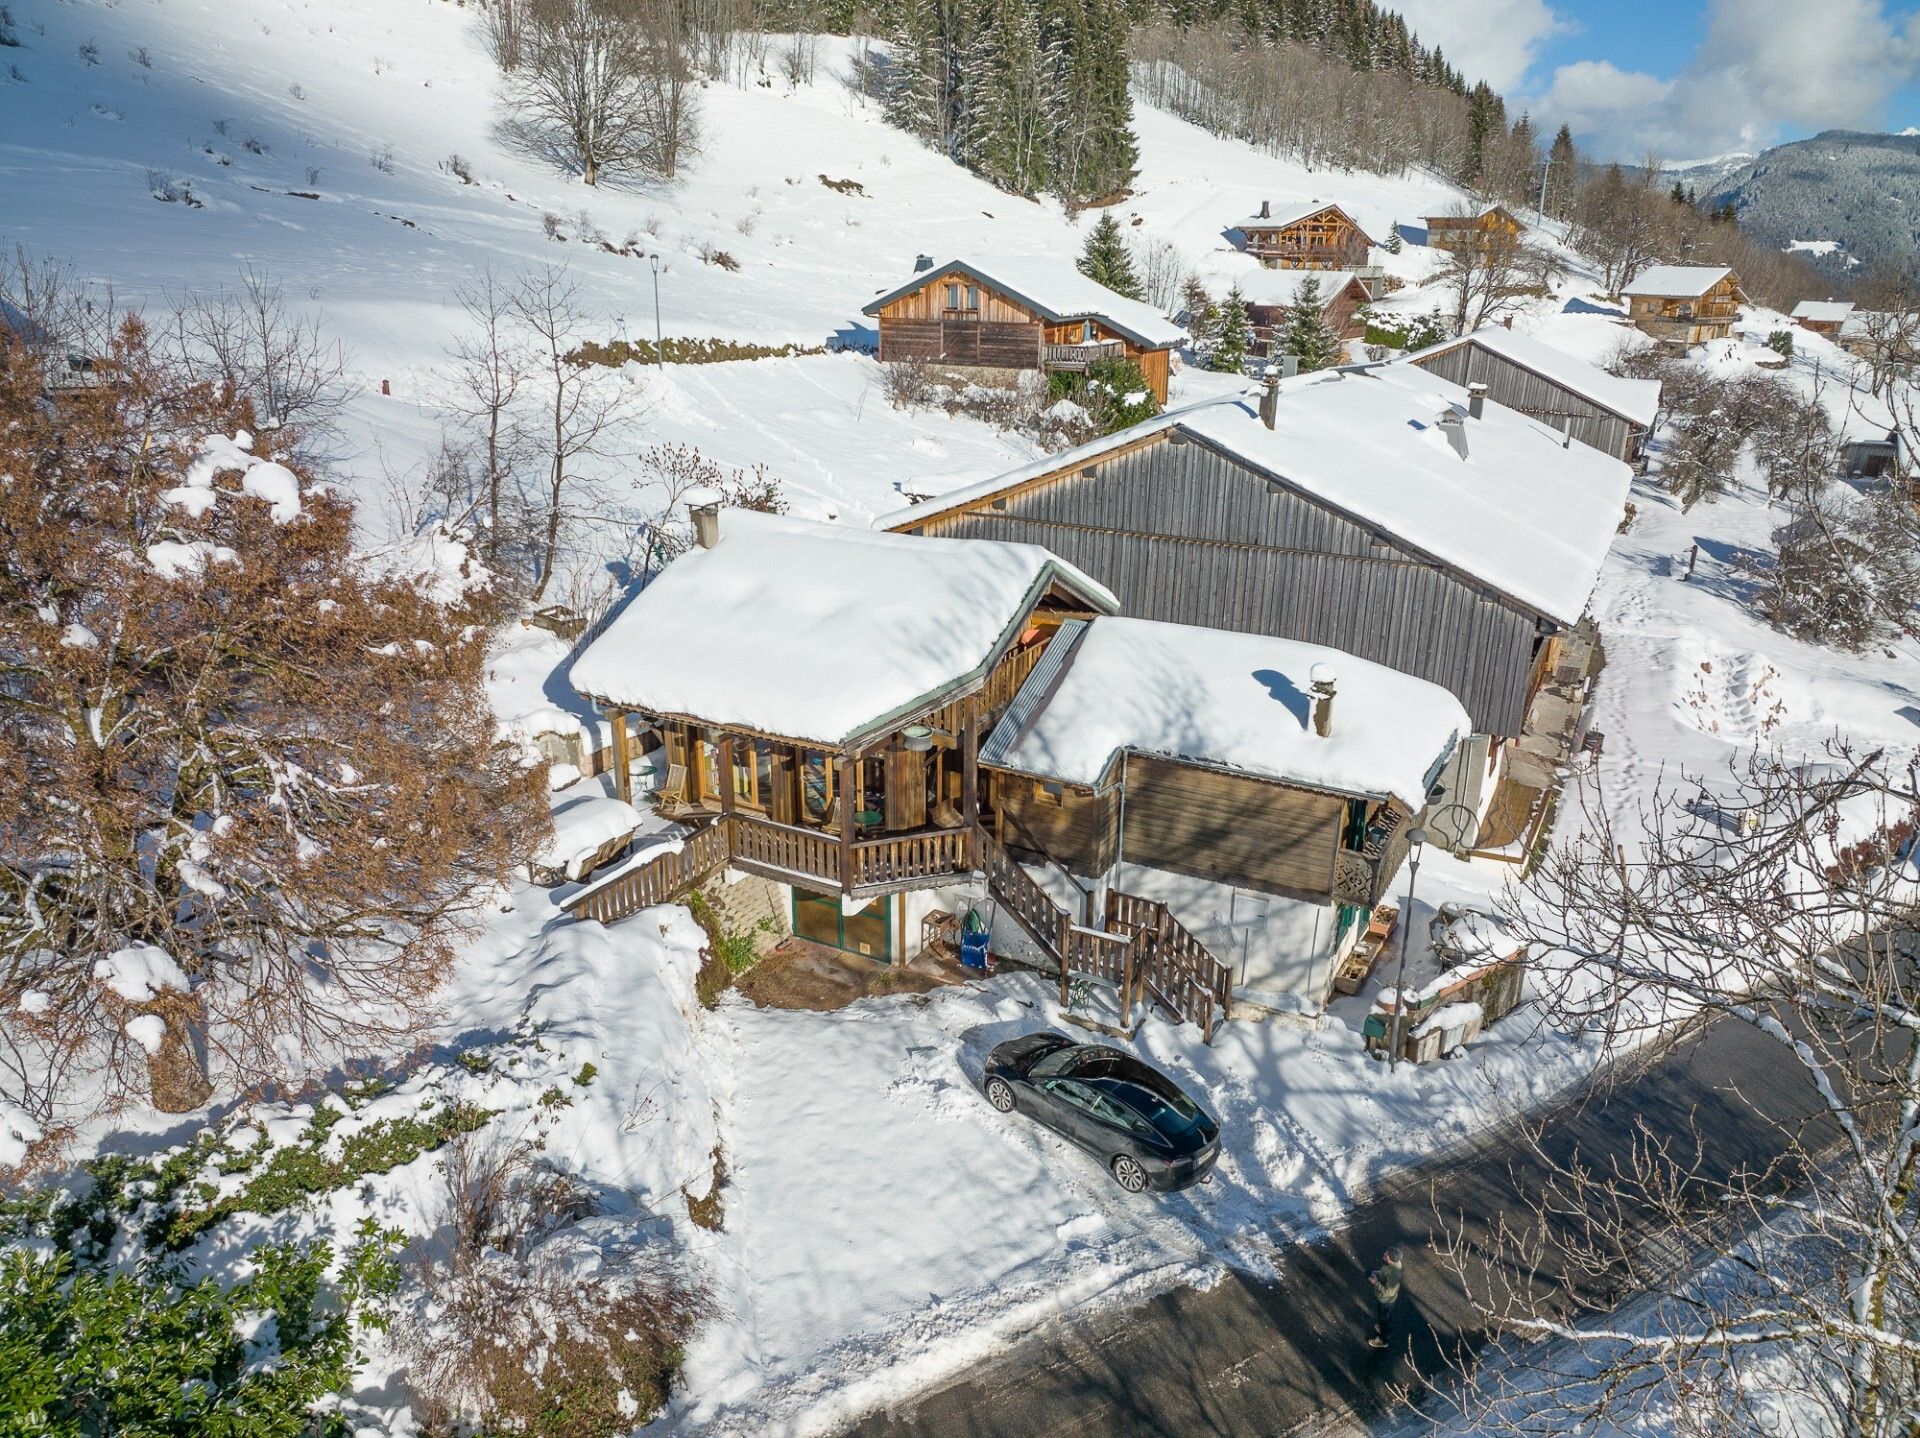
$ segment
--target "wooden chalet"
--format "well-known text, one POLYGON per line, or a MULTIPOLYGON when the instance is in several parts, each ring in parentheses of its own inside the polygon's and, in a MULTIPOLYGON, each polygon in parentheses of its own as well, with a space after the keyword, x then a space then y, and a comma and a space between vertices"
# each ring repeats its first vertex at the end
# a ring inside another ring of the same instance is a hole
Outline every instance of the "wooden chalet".
POLYGON ((649 847, 562 901, 575 915, 607 922, 678 897, 724 868, 758 876, 781 888, 796 936, 887 962, 911 958, 930 919, 976 903, 979 883, 1061 977, 1063 1003, 1072 974, 1112 981, 1126 1007, 1151 999, 1210 1031, 1227 1013, 1229 974, 1160 902, 1108 886, 1103 901, 1063 903, 1003 848, 997 788, 979 766, 981 743, 1014 702, 1062 626, 1114 611, 1116 599, 1077 569, 1034 545, 927 540, 741 511, 696 510, 701 542, 631 599, 571 666, 570 681, 609 716, 620 796, 635 794, 634 771, 665 775, 647 797, 655 811, 685 827, 678 840, 649 847))
POLYGON ((1853 302, 1830 300, 1823 301, 1807 300, 1796 305, 1790 316, 1800 328, 1838 341, 1855 309, 1853 302))
POLYGON ((1632 475, 1627 466, 1526 416, 1476 396, 1417 366, 1402 363, 1305 376, 1256 394, 1197 403, 1094 443, 881 519, 888 529, 931 536, 1042 544, 1117 592, 1137 617, 1285 638, 1340 650, 1439 685, 1465 705, 1475 734, 1461 749, 1449 799, 1482 813, 1496 772, 1537 792, 1548 789, 1576 734, 1589 646, 1575 632, 1620 519, 1632 475))
POLYGON ((1276 214, 1269 202, 1263 201, 1258 215, 1241 221, 1236 228, 1243 234, 1245 250, 1267 267, 1286 270, 1353 271, 1367 266, 1372 240, 1340 206, 1316 201, 1286 207, 1276 214))
POLYGON ((1131 359, 1137 363, 1157 401, 1166 403, 1172 350, 1185 339, 1185 332, 1148 304, 1121 296, 1080 273, 1071 263, 1044 257, 1005 257, 984 261, 953 260, 937 265, 923 255, 910 279, 863 306, 863 313, 877 319, 881 362, 915 362, 1010 372, 1029 370, 1081 372, 1100 359, 1131 359))
POLYGON ((1253 353, 1261 358, 1277 354, 1276 343, 1304 286, 1310 281, 1318 284, 1322 318, 1337 336, 1344 340, 1363 338, 1365 331, 1363 311, 1373 300, 1369 285, 1352 271, 1264 270, 1252 275, 1239 276, 1237 284, 1247 311, 1253 353))
POLYGON ((1109 616, 1065 623, 985 744, 980 763, 993 784, 996 836, 1010 850, 1078 875, 1123 874, 1131 890, 1140 869, 1260 894, 1326 920, 1294 923, 1295 941, 1259 955, 1239 982, 1257 992, 1282 991, 1324 1003, 1340 956, 1352 945, 1401 865, 1409 832, 1470 723, 1458 700, 1437 686, 1329 649, 1274 638, 1109 616))
POLYGON ((1461 386, 1483 385, 1489 400, 1526 415, 1616 459, 1638 465, 1658 414, 1661 388, 1657 381, 1619 377, 1529 336, 1498 326, 1482 329, 1408 356, 1406 361, 1461 386))
POLYGON ((1740 305, 1748 302, 1735 271, 1723 266, 1658 265, 1644 271, 1621 289, 1621 297, 1629 303, 1629 320, 1642 331, 1664 341, 1690 346, 1729 337, 1740 305))
POLYGON ((1505 207, 1495 204, 1470 213, 1455 215, 1430 215, 1422 218, 1427 228, 1427 244, 1432 247, 1450 249, 1465 245, 1483 245, 1518 241, 1525 231, 1526 223, 1505 207))

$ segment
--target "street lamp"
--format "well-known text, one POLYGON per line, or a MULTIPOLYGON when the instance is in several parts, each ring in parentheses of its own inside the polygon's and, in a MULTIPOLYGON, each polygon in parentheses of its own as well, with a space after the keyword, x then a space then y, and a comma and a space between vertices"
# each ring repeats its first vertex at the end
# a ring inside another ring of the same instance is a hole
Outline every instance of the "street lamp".
POLYGON ((659 289, 660 257, 657 252, 650 255, 653 280, 653 289, 656 326, 656 364, 664 368, 664 353, 661 323, 659 289))
POLYGON ((1396 1070, 1403 1041, 1403 1028, 1406 1005, 1405 994, 1405 979, 1408 945, 1414 918, 1414 894, 1418 870, 1427 836, 1423 828, 1415 827, 1408 834, 1410 849, 1410 875, 1396 980, 1394 1012, 1389 1045, 1389 1072, 1396 1070))

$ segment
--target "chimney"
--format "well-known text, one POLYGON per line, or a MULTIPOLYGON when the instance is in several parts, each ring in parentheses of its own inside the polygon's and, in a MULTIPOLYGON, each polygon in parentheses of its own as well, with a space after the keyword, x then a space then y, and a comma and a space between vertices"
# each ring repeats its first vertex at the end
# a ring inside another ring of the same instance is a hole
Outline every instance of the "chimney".
POLYGON ((1468 458, 1468 442, 1463 418, 1457 412, 1450 410, 1438 417, 1436 423, 1448 442, 1463 461, 1468 458))
POLYGON ((1270 430, 1276 428, 1279 375, 1271 365, 1266 370, 1259 406, 1259 413, 1262 423, 1270 430))
POLYGON ((1336 691, 1336 672, 1332 666, 1324 662, 1316 662, 1310 669, 1310 689, 1312 698, 1311 723, 1314 733, 1321 738, 1329 737, 1331 733, 1333 703, 1336 691))
POLYGON ((913 272, 918 273, 930 270, 933 266, 933 261, 931 256, 923 253, 916 256, 913 272))
POLYGON ((1264 219, 1271 218, 1270 201, 1266 200, 1262 200, 1259 213, 1259 218, 1264 219))
POLYGON ((690 504, 689 511, 694 529, 695 542, 700 549, 711 549, 718 543, 720 535, 719 520, 719 502, 711 500, 690 504))
POLYGON ((1473 382, 1468 385, 1469 399, 1469 417, 1475 420, 1484 419, 1484 408, 1488 386, 1483 382, 1473 382))

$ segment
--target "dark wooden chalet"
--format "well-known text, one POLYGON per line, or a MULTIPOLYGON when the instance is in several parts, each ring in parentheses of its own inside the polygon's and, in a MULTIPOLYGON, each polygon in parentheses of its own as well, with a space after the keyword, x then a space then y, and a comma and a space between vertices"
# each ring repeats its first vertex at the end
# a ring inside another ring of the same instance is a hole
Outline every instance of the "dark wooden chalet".
POLYGON ((1354 219, 1338 205, 1315 201, 1287 206, 1275 213, 1271 203, 1263 200, 1259 214, 1241 221, 1236 227, 1244 237, 1244 249, 1269 268, 1328 271, 1361 269, 1368 264, 1372 240, 1354 219))
POLYGON ((1290 320, 1290 312, 1307 282, 1318 284, 1321 317, 1335 334, 1343 340, 1363 338, 1365 331, 1363 311, 1373 300, 1368 284, 1351 271, 1263 270, 1255 274, 1242 276, 1236 281, 1248 314, 1252 352, 1261 358, 1277 354, 1276 342, 1290 320))
POLYGON ((1166 402, 1172 351, 1186 335, 1149 304, 1123 297, 1081 274, 1071 263, 1042 257, 1008 257, 979 261, 955 260, 936 265, 923 256, 911 278, 862 307, 863 313, 877 319, 881 362, 919 362, 1007 371, 1083 371, 1102 358, 1126 358, 1136 361, 1158 402, 1166 402))
POLYGON ((1533 338, 1502 327, 1489 327, 1410 355, 1408 361, 1463 387, 1480 384, 1491 401, 1522 413, 1630 465, 1639 463, 1658 414, 1661 390, 1658 381, 1619 377, 1533 338))
POLYGON ((1838 341, 1855 309, 1853 302, 1830 300, 1808 300, 1797 303, 1790 316, 1800 328, 1838 341))

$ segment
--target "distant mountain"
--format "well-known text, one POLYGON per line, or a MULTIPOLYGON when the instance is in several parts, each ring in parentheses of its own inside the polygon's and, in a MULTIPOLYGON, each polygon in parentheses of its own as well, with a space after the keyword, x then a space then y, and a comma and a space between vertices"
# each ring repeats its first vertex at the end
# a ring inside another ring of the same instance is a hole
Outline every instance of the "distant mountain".
POLYGON ((1837 278, 1854 275, 1882 260, 1920 268, 1920 131, 1880 134, 1836 130, 1767 150, 1722 174, 1710 186, 1679 176, 1694 187, 1703 205, 1731 200, 1744 230, 1753 238, 1802 253, 1824 271, 1837 278))

